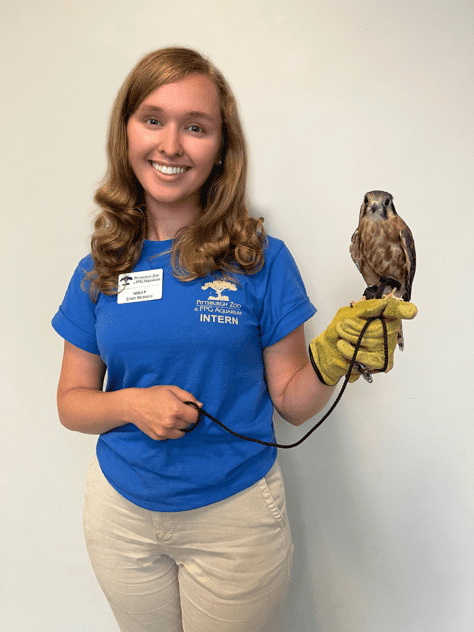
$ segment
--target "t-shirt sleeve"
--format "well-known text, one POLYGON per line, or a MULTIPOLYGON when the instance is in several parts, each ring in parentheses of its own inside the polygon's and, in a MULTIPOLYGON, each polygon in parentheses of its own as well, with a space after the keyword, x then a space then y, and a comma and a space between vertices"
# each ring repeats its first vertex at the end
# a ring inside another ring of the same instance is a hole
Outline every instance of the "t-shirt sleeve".
POLYGON ((263 348, 276 343, 309 319, 315 314, 316 309, 308 298, 304 284, 294 259, 286 246, 283 244, 270 265, 260 324, 262 345, 263 348))
POLYGON ((83 289, 81 285, 83 279, 88 270, 92 268, 92 262, 86 257, 78 266, 70 282, 63 301, 52 321, 52 325, 56 332, 67 341, 81 349, 99 355, 99 350, 96 338, 96 322, 95 303, 91 300, 87 286, 83 289))

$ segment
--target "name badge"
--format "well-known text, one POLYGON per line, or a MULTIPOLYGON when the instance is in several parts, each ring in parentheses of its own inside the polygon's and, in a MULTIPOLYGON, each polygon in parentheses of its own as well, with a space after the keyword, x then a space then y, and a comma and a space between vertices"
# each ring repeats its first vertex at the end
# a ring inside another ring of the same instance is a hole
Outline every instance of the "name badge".
POLYGON ((120 304, 157 300, 162 298, 163 284, 163 269, 157 269, 138 272, 127 273, 119 275, 118 282, 119 293, 117 297, 117 303, 120 304))

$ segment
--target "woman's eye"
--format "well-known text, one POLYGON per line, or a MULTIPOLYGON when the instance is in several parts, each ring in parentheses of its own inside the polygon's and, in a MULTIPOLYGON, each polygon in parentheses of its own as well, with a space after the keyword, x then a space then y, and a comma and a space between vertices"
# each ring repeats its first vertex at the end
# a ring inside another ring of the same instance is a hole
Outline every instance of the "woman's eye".
POLYGON ((192 131, 197 133, 205 131, 199 126, 197 125, 190 125, 188 128, 188 130, 192 131))
POLYGON ((151 117, 146 119, 146 123, 153 125, 158 125, 160 124, 158 120, 155 118, 151 117))

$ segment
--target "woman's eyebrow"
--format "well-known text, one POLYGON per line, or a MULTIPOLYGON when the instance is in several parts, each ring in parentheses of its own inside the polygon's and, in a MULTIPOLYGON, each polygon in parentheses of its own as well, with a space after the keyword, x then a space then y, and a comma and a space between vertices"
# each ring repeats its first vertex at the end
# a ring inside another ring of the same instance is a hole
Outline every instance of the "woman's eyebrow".
POLYGON ((206 113, 197 111, 192 111, 186 114, 190 117, 193 118, 199 118, 204 119, 210 121, 214 121, 214 117, 206 113))
MULTIPOLYGON (((198 111, 191 111, 183 114, 183 118, 198 118, 213 122, 215 118, 206 113, 198 111)), ((141 104, 138 109, 141 112, 149 112, 164 113, 164 109, 158 106, 154 105, 141 104)))

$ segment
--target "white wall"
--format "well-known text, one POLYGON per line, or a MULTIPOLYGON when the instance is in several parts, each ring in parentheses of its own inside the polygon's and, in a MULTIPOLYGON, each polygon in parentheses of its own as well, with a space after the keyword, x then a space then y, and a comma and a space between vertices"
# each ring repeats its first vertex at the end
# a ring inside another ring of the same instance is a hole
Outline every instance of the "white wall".
MULTIPOLYGON (((309 293, 319 310, 308 326, 308 337, 322 331, 340 305, 360 296, 364 285, 347 252, 364 192, 378 187, 389 191, 414 233, 419 260, 413 295, 420 316, 405 326, 406 350, 396 356, 395 370, 369 384, 353 384, 335 413, 301 448, 281 453, 296 551, 292 589, 279 632, 472 632, 474 625, 473 574, 473 457, 472 438, 473 315, 472 273, 473 199, 473 5, 469 0, 291 0, 188 1, 128 0, 0 1, 2 183, 1 188, 1 375, 2 440, 0 447, 0 627, 7 632, 114 632, 115 624, 90 568, 82 538, 81 515, 84 473, 96 439, 65 431, 57 420, 54 398, 63 344, 49 326, 77 261, 86 253, 94 187, 103 174, 106 123, 113 98, 127 72, 144 53, 164 45, 183 44, 203 50, 224 71, 238 96, 251 150, 251 196, 255 213, 265 215, 270 233, 285 239, 297 259, 309 293)), ((279 439, 289 441, 304 432, 277 422, 279 439)))

